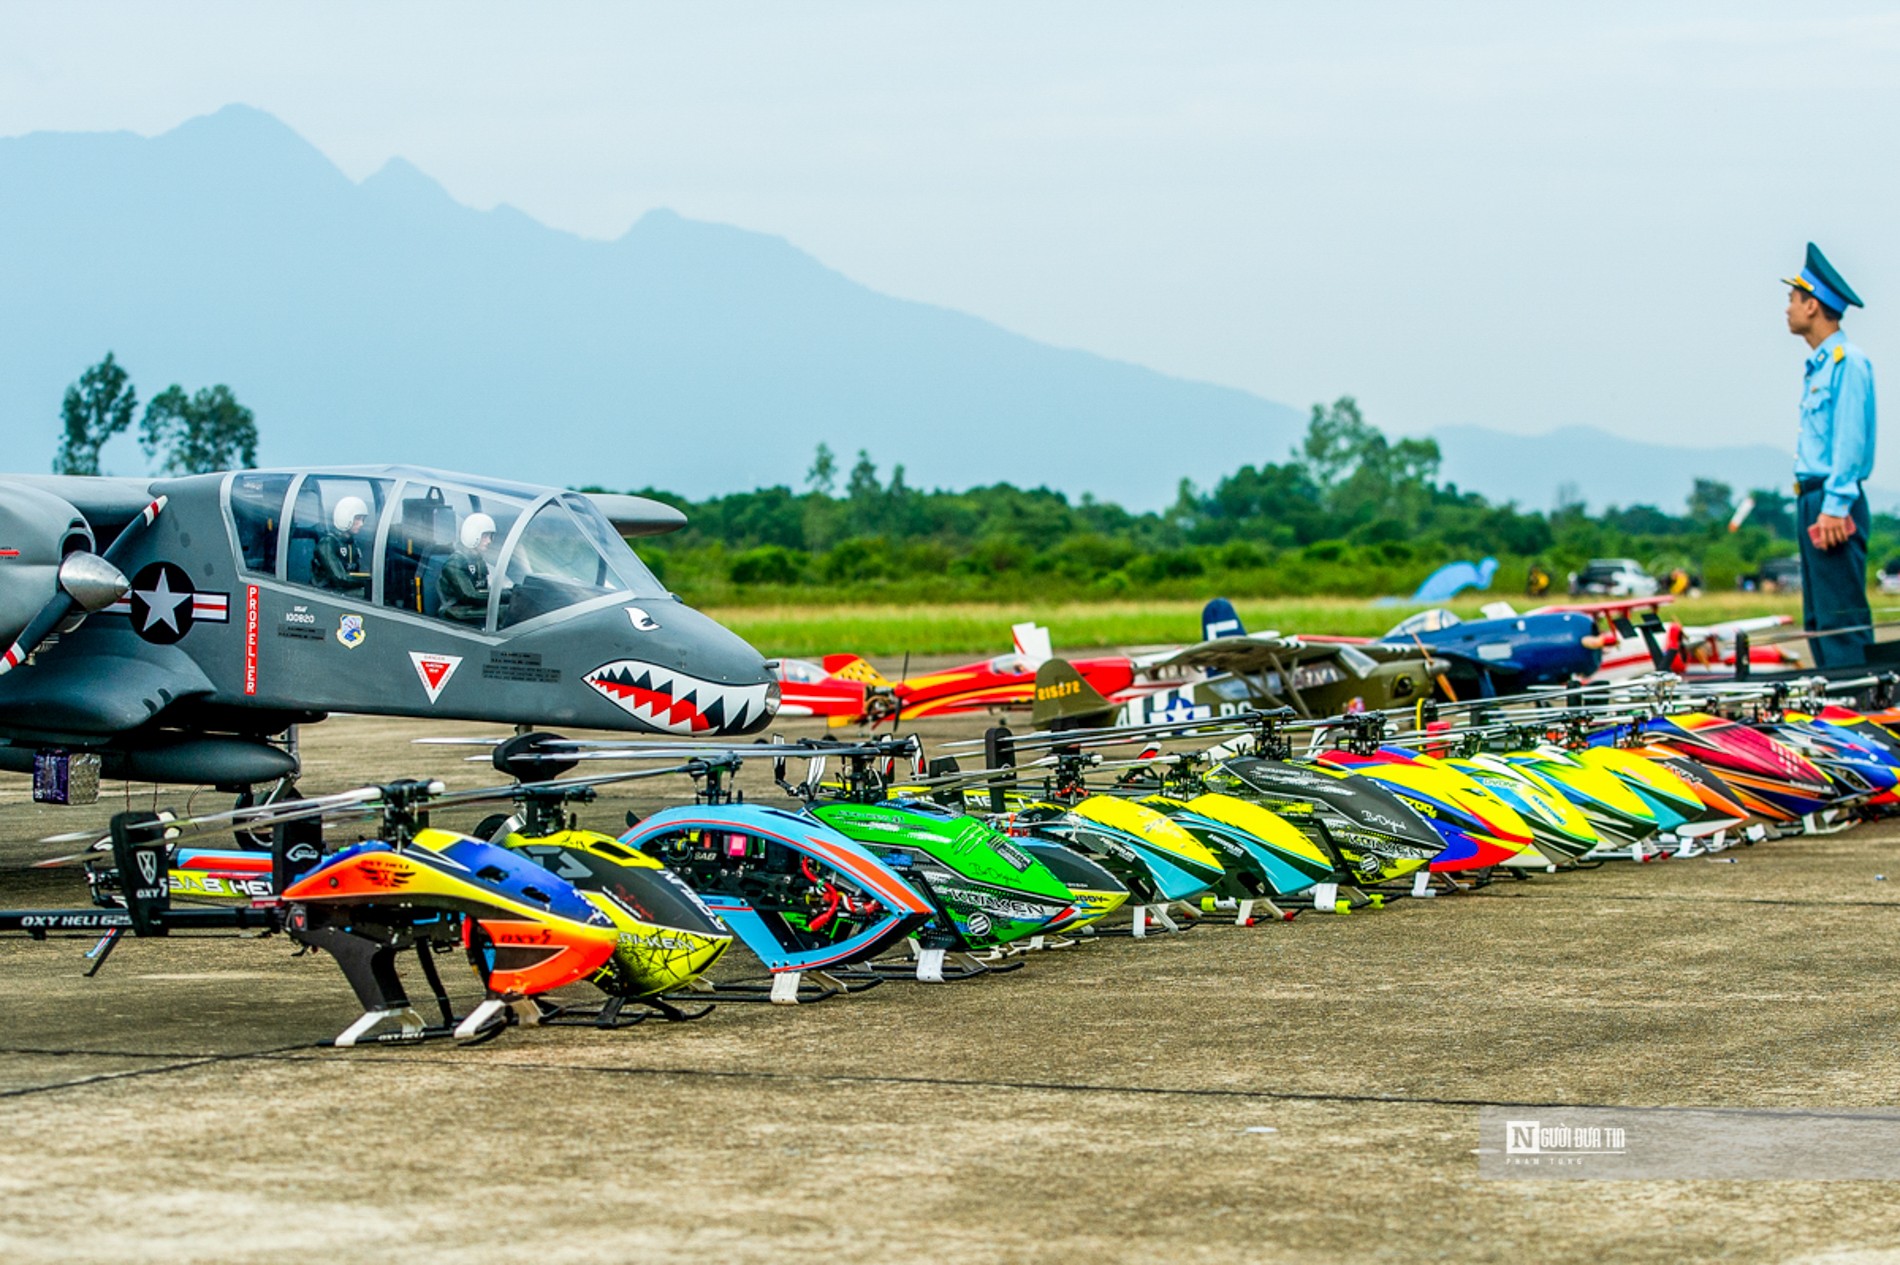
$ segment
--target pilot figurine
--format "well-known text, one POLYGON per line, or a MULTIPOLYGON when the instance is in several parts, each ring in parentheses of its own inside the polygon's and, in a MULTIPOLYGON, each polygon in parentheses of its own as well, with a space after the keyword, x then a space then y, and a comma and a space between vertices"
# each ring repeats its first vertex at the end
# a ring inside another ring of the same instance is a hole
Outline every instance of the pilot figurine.
POLYGON ((497 525, 489 515, 477 512, 467 516, 460 526, 458 536, 459 546, 447 559, 437 579, 440 615, 448 620, 479 625, 485 622, 488 610, 490 569, 485 555, 492 544, 497 525))
POLYGON ((1809 640, 1817 668, 1863 665, 1873 635, 1865 582, 1870 513, 1863 485, 1871 472, 1875 450, 1875 393, 1871 364, 1863 351, 1844 337, 1839 324, 1846 309, 1863 303, 1814 244, 1808 243, 1805 266, 1798 277, 1783 279, 1791 287, 1786 317, 1789 330, 1805 340, 1811 351, 1805 362, 1795 467, 1798 540, 1802 565, 1804 626, 1808 631, 1851 630, 1809 640))
POLYGON ((347 496, 339 500, 333 511, 331 529, 325 531, 318 543, 311 564, 312 582, 317 587, 357 598, 367 598, 370 580, 365 571, 358 537, 366 522, 368 511, 365 501, 357 496, 347 496))

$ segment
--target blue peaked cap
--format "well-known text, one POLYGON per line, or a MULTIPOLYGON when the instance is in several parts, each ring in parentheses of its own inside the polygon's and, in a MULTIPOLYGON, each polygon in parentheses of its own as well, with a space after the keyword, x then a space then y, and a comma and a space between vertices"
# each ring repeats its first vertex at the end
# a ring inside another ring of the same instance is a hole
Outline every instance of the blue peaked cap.
POLYGON ((1836 312, 1843 312, 1849 307, 1865 307, 1860 298, 1844 280, 1814 243, 1808 242, 1805 265, 1797 278, 1782 278, 1786 284, 1809 292, 1822 303, 1836 312))

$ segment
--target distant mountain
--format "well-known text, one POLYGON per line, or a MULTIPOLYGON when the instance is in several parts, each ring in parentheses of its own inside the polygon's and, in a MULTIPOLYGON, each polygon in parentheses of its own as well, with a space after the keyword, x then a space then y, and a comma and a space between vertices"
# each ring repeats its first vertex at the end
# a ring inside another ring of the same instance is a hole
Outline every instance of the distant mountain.
POLYGON ((258 413, 264 463, 420 462, 558 484, 653 485, 698 495, 803 479, 816 443, 828 441, 846 467, 862 446, 885 468, 904 461, 912 484, 1042 483, 1146 508, 1168 503, 1181 476, 1206 483, 1241 463, 1283 459, 1304 424, 1296 411, 1249 394, 1033 341, 968 315, 873 293, 777 238, 652 211, 616 242, 590 241, 545 227, 511 208, 472 211, 401 159, 358 184, 272 115, 235 105, 161 135, 40 133, 0 141, 0 410, 11 468, 44 469, 55 451, 58 401, 66 385, 110 348, 148 397, 169 384, 227 383, 258 413))
MULTIPOLYGON (((1144 509, 1169 504, 1183 476, 1205 486, 1243 464, 1285 460, 1305 426, 1302 413, 1254 395, 1036 342, 969 315, 873 293, 778 238, 652 210, 615 242, 590 241, 546 227, 508 206, 482 213, 459 204, 425 174, 398 158, 359 184, 272 115, 235 105, 150 139, 127 133, 40 133, 0 140, 0 417, 8 469, 46 469, 56 447, 58 401, 66 385, 111 349, 148 397, 170 384, 228 383, 258 414, 266 464, 414 461, 563 485, 658 486, 697 496, 802 480, 817 442, 828 442, 847 467, 860 446, 919 485, 1043 484, 1144 509)), ((1576 428, 1533 439, 1460 426, 1439 431, 1448 479, 1493 498, 1542 509, 1570 482, 1595 506, 1645 502, 1678 509, 1698 474, 1745 488, 1786 482, 1790 456, 1773 448, 1670 449, 1576 428)), ((108 449, 108 468, 130 474, 142 459, 125 439, 108 449)))
MULTIPOLYGON (((1473 426, 1442 428, 1433 433, 1443 451, 1442 478, 1498 502, 1514 500, 1525 509, 1553 508, 1561 487, 1572 484, 1592 509, 1645 503, 1672 513, 1681 513, 1696 477, 1728 483, 1738 496, 1757 487, 1785 490, 1792 480, 1793 437, 1786 449, 1763 445, 1699 448, 1664 445, 1622 438, 1593 428, 1571 427, 1537 436, 1514 435, 1473 426)), ((1869 487, 1870 505, 1879 511, 1900 503, 1900 493, 1869 487)))

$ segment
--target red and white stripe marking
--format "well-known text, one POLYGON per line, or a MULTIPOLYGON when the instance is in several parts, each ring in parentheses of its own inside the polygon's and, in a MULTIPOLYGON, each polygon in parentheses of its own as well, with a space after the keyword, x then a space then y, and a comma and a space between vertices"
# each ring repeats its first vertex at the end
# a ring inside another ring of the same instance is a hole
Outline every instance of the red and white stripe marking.
MULTIPOLYGON (((192 597, 192 615, 194 620, 221 623, 229 622, 229 595, 221 593, 194 593, 192 597)), ((131 611, 131 599, 129 594, 104 609, 106 613, 129 615, 131 611)))

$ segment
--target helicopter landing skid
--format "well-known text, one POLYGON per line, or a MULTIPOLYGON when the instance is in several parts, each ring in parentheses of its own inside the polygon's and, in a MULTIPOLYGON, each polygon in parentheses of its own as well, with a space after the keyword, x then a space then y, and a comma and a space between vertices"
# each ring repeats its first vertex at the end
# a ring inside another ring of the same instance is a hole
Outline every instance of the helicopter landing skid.
POLYGON ((1222 921, 1217 916, 1231 912, 1233 926, 1251 927, 1271 922, 1291 921, 1292 913, 1265 896, 1239 897, 1218 897, 1208 896, 1202 898, 1198 909, 1182 901, 1177 903, 1192 919, 1206 918, 1211 922, 1222 921))
POLYGON ((1179 922, 1169 912, 1170 901, 1125 906, 1131 911, 1131 921, 1126 927, 1098 928, 1097 934, 1104 937, 1128 937, 1144 939, 1154 935, 1183 933, 1200 925, 1198 921, 1179 922))
POLYGON ((1053 934, 1039 934, 976 954, 971 955, 974 959, 996 969, 1002 969, 995 964, 1031 953, 1073 948, 1091 941, 1094 937, 1091 930, 1075 935, 1053 934))
POLYGON ((453 1037, 471 1044, 489 1040, 520 1019, 507 1000, 492 997, 458 1021, 434 960, 434 951, 429 941, 419 939, 405 948, 414 953, 440 1021, 428 1023, 409 1000, 395 965, 405 946, 353 934, 337 928, 304 925, 292 929, 292 937, 308 947, 328 952, 338 963, 365 1009, 362 1015, 335 1037, 318 1043, 326 1047, 349 1048, 359 1045, 406 1043, 453 1037))
POLYGON ((406 1004, 370 1009, 335 1037, 316 1042, 319 1047, 344 1049, 364 1045, 405 1044, 452 1038, 467 1044, 479 1044, 492 1039, 520 1020, 503 1002, 499 1011, 489 1012, 485 1003, 465 1018, 437 1024, 426 1023, 418 1011, 406 1004), (396 1026, 383 1026, 392 1019, 396 1026))
POLYGON ((993 964, 969 953, 953 953, 940 949, 917 949, 912 957, 871 960, 839 973, 844 978, 855 980, 913 980, 926 983, 954 982, 1018 970, 1027 964, 1019 960, 993 964))
POLYGON ((847 977, 847 972, 804 970, 780 972, 764 979, 751 978, 726 981, 693 980, 690 992, 665 994, 660 1000, 677 1005, 683 1003, 766 1003, 780 1005, 811 1004, 843 995, 862 992, 883 982, 882 978, 860 979, 847 977))
POLYGON ((540 1014, 539 1023, 552 1026, 584 1026, 607 1030, 631 1027, 656 1017, 672 1022, 691 1022, 711 1013, 716 1004, 708 1002, 689 1009, 661 997, 640 998, 610 997, 599 1007, 585 1007, 556 1003, 546 998, 538 997, 533 1000, 540 1014))

